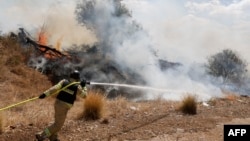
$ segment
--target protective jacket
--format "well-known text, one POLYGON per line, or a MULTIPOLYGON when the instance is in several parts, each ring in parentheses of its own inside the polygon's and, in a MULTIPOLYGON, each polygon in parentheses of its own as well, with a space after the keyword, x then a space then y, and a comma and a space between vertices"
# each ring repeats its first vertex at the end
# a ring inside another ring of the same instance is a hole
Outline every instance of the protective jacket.
POLYGON ((78 95, 83 98, 85 98, 87 93, 87 90, 86 85, 83 89, 78 83, 67 81, 69 80, 64 79, 49 89, 44 92, 45 95, 48 96, 51 94, 56 92, 59 91, 57 95, 57 99, 62 101, 70 105, 73 105, 75 100, 76 100, 76 95, 78 95))
MULTIPOLYGON (((62 101, 66 102, 70 104, 74 104, 74 102, 76 99, 76 97, 78 86, 77 84, 72 84, 74 85, 71 85, 65 89, 61 90, 57 96, 57 100, 58 99, 62 101)), ((64 81, 62 85, 62 87, 65 87, 71 83, 68 81, 64 81)))

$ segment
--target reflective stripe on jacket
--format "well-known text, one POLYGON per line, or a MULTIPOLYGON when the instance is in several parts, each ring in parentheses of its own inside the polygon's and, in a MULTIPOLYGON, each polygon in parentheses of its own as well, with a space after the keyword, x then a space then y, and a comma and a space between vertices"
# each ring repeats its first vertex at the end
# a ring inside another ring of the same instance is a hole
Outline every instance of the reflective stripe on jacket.
POLYGON ((44 92, 46 95, 47 96, 51 95, 51 94, 56 92, 59 91, 58 96, 57 94, 57 99, 58 99, 69 104, 73 104, 76 98, 76 95, 78 95, 83 98, 86 98, 87 93, 87 89, 86 86, 82 88, 81 85, 77 84, 70 85, 75 82, 69 82, 68 80, 64 79, 49 89, 44 92), (66 88, 64 90, 64 87, 68 87, 66 88), (63 89, 60 91, 58 90, 63 89))
POLYGON ((64 81, 64 82, 62 86, 62 87, 66 87, 64 86, 71 85, 65 89, 64 89, 58 93, 60 94, 57 95, 57 99, 58 99, 65 102, 70 104, 74 104, 75 99, 76 101, 76 96, 78 88, 78 84, 76 84, 70 85, 70 82, 68 81, 64 81))

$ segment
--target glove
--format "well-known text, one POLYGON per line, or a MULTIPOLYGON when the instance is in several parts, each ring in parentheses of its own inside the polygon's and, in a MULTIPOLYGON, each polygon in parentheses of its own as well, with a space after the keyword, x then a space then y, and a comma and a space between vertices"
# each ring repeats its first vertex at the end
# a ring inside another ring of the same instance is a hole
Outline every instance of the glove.
POLYGON ((44 99, 46 96, 43 92, 39 97, 39 99, 44 99))
POLYGON ((80 83, 81 86, 84 87, 86 86, 86 80, 82 80, 80 83))

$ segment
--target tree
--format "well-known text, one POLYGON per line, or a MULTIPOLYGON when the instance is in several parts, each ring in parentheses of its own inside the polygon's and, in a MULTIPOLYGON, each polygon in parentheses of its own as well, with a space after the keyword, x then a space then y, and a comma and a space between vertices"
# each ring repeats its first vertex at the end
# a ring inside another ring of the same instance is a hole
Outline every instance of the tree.
POLYGON ((231 82, 235 83, 240 82, 245 75, 246 75, 247 69, 246 70, 247 65, 246 62, 241 59, 238 54, 237 54, 233 51, 229 49, 226 49, 221 52, 211 56, 212 57, 208 58, 208 64, 205 65, 208 73, 209 74, 216 77, 221 77, 223 78, 225 82, 231 82))

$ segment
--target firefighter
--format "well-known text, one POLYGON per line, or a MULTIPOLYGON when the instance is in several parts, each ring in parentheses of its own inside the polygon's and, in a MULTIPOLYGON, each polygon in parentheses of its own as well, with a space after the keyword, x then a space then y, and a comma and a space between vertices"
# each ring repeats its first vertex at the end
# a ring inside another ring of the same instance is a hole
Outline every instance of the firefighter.
POLYGON ((74 102, 76 99, 76 95, 78 95, 83 98, 86 98, 87 94, 86 81, 82 80, 80 84, 75 82, 81 81, 80 80, 80 75, 79 71, 76 70, 70 74, 70 79, 68 80, 64 79, 49 89, 42 93, 38 98, 43 99, 58 91, 59 91, 56 97, 56 100, 54 106, 55 113, 54 118, 54 123, 50 126, 44 129, 45 130, 36 134, 36 138, 38 141, 42 141, 48 138, 51 141, 59 141, 58 137, 58 133, 62 127, 65 121, 67 114, 68 110, 73 106, 74 102))

